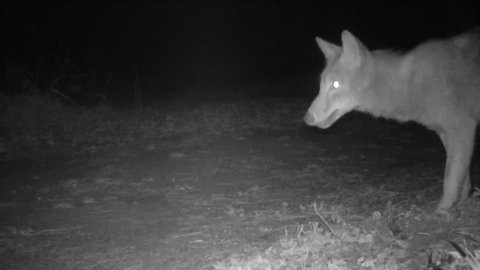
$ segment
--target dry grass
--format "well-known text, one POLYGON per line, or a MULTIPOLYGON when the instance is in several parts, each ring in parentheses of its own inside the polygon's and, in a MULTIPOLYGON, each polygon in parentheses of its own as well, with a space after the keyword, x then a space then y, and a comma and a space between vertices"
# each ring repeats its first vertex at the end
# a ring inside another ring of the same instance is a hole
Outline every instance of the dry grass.
MULTIPOLYGON (((462 253, 448 245, 440 247, 434 246, 420 250, 413 250, 408 241, 402 240, 391 231, 391 224, 393 219, 406 224, 412 220, 423 222, 439 222, 438 218, 431 215, 415 207, 407 210, 398 209, 390 204, 383 214, 378 211, 372 212, 370 217, 364 218, 349 214, 353 210, 337 205, 322 204, 318 205, 314 204, 309 207, 310 212, 314 212, 319 220, 286 228, 283 237, 263 251, 252 254, 233 254, 227 258, 216 262, 213 266, 215 270, 297 269, 306 270, 315 269, 320 270, 367 269, 377 270, 418 269, 442 269, 447 270, 474 269, 480 257, 480 241, 474 238, 480 227, 458 228, 462 236, 449 241, 469 255, 470 259, 462 257, 462 253), (454 242, 463 243, 458 245, 454 242)), ((478 205, 478 202, 470 201, 470 205, 478 205)), ((479 214, 477 209, 476 211, 469 214, 479 214)), ((450 235, 456 233, 451 230, 450 235)), ((415 237, 411 234, 408 238, 415 237)))

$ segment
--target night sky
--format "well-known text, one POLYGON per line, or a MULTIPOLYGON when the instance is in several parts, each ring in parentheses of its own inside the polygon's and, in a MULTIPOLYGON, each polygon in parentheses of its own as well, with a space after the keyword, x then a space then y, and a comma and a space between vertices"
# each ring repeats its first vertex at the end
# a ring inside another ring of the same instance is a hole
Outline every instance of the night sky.
MULTIPOLYGON (((183 2, 112 2, 99 3, 82 2, 64 3, 28 3, 7 2, 3 9, 5 24, 4 59, 7 72, 3 83, 11 91, 17 91, 11 70, 25 70, 33 75, 40 69, 40 86, 46 87, 60 65, 64 65, 66 74, 88 74, 89 80, 97 83, 82 83, 86 92, 103 87, 107 77, 111 75, 110 96, 129 97, 137 80, 146 96, 153 97, 169 94, 193 92, 202 93, 220 89, 226 94, 253 86, 305 78, 315 78, 324 63, 313 37, 317 36, 339 43, 341 30, 348 29, 371 49, 386 48, 407 49, 430 37, 442 37, 463 31, 479 23, 478 1, 339 1, 275 2, 271 1, 247 2, 238 1, 218 2, 213 1, 183 2)), ((291 88, 280 90, 293 95, 314 95, 316 84, 312 84, 310 88, 304 85, 296 89, 291 88)))

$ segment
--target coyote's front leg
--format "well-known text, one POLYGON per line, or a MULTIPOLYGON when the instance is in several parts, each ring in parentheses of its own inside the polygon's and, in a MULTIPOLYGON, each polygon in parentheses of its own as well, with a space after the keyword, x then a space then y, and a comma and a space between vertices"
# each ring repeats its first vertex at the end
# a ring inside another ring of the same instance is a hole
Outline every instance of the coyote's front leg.
POLYGON ((443 186, 443 194, 437 206, 437 212, 440 213, 453 206, 459 199, 459 194, 461 200, 466 199, 470 190, 471 185, 470 181, 469 170, 472 155, 474 147, 474 142, 476 126, 476 122, 472 119, 467 121, 462 121, 462 124, 460 128, 448 128, 439 133, 446 151, 447 158, 446 163, 443 186))

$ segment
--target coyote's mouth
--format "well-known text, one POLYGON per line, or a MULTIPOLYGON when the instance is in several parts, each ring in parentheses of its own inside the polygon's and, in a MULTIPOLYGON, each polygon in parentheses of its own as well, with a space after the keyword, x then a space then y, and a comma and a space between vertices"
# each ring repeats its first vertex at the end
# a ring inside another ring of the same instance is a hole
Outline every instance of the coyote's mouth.
POLYGON ((328 128, 345 113, 342 113, 340 109, 336 109, 330 113, 324 120, 317 123, 317 126, 320 128, 324 129, 328 128))

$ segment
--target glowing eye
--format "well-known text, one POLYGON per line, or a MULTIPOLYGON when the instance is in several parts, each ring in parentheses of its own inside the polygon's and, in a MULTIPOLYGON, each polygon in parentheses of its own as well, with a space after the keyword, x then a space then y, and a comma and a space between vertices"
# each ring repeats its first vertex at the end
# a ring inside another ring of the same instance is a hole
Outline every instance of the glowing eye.
POLYGON ((338 81, 334 81, 333 84, 333 86, 335 89, 339 88, 340 85, 338 81))

